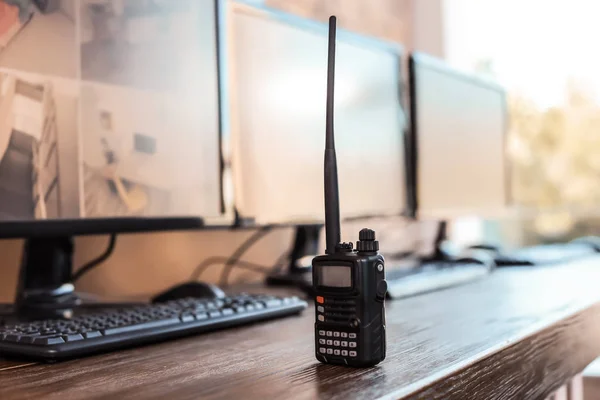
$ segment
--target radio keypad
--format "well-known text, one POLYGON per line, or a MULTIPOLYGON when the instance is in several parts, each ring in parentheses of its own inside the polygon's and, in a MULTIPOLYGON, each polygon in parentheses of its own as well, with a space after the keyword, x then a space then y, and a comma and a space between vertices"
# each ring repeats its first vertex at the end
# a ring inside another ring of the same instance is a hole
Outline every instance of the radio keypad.
MULTIPOLYGON (((324 354, 345 357, 357 357, 358 353, 357 337, 356 333, 343 332, 335 330, 322 330, 318 330, 319 342, 319 353, 324 354)), ((343 312, 349 319, 355 311, 356 304, 356 300, 352 299, 339 299, 325 298, 321 296, 316 296, 317 314, 317 320, 320 322, 328 322, 331 315, 335 316, 335 313, 343 312)))
POLYGON ((319 340, 319 353, 324 354, 345 357, 357 357, 357 353, 358 345, 356 339, 358 334, 353 333, 334 331, 318 330, 319 340), (334 340, 329 338, 349 338, 346 340, 334 340), (348 340, 351 338, 355 340, 348 340))

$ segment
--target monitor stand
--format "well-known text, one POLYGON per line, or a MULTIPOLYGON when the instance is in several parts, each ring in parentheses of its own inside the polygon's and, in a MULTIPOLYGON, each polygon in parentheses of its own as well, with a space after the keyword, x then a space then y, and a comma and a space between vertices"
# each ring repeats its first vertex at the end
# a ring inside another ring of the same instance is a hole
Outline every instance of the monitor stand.
POLYGON ((15 312, 19 317, 32 318, 56 318, 67 317, 72 313, 73 309, 82 303, 75 291, 71 282, 73 253, 74 247, 73 238, 66 236, 57 236, 55 237, 39 237, 26 239, 21 260, 17 291, 15 299, 15 312))
POLYGON ((308 256, 318 256, 320 231, 323 225, 299 225, 296 229, 293 247, 289 257, 289 263, 286 269, 280 272, 274 273, 267 277, 266 282, 269 285, 276 286, 295 287, 310 295, 313 295, 312 276, 312 265, 309 263, 303 263, 302 259, 308 256))
POLYGON ((110 303, 104 304, 91 301, 83 295, 78 295, 72 283, 74 240, 72 236, 49 236, 45 237, 31 237, 26 239, 23 250, 17 288, 14 304, 11 308, 5 307, 0 309, 6 318, 10 317, 20 320, 46 319, 70 318, 77 309, 87 306, 94 307, 109 307, 110 303))
POLYGON ((444 253, 442 246, 443 242, 447 240, 448 236, 448 223, 445 219, 438 222, 438 227, 436 235, 433 246, 433 252, 430 256, 421 258, 421 261, 427 262, 428 261, 447 261, 452 259, 445 251, 444 253))

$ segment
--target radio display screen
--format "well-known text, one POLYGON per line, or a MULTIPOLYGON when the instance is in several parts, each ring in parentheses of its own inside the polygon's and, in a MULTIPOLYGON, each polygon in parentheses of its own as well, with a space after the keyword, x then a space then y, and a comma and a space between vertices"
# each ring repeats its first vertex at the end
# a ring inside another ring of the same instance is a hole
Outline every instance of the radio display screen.
POLYGON ((350 266, 338 266, 324 265, 319 267, 317 272, 318 284, 319 286, 332 287, 345 288, 352 287, 352 275, 350 266))

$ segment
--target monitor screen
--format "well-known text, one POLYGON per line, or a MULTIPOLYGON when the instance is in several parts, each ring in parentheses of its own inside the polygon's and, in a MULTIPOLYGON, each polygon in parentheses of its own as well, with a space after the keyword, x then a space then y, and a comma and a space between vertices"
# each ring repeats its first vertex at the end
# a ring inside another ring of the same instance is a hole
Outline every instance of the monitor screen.
POLYGON ((467 215, 498 215, 506 212, 508 196, 508 174, 505 150, 506 120, 507 107, 504 91, 496 85, 454 70, 440 61, 421 54, 412 54, 410 60, 412 117, 416 155, 416 192, 417 212, 419 216, 449 217, 467 215))
MULTIPOLYGON (((232 93, 232 153, 236 206, 242 215, 254 218, 260 223, 319 222, 324 219, 323 171, 327 62, 327 25, 289 16, 278 12, 232 4, 229 11, 231 38, 228 42, 228 67, 232 93)), ((335 137, 342 218, 376 215, 398 215, 406 206, 404 166, 404 129, 406 121, 400 103, 400 56, 397 48, 382 42, 353 35, 338 29, 335 80, 335 137)))
POLYGON ((25 2, 2 2, 7 11, 0 55, 0 221, 21 221, 100 218, 143 217, 216 217, 222 213, 219 124, 219 94, 215 6, 213 1, 181 0, 174 1, 102 0, 64 0, 52 3, 42 12, 25 2))

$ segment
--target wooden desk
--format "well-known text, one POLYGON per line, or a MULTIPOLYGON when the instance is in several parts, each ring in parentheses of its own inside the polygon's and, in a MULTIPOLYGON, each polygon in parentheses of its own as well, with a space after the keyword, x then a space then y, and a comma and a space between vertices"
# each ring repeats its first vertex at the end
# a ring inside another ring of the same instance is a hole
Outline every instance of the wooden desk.
POLYGON ((313 310, 309 309, 303 315, 159 344, 50 365, 27 365, 14 361, 0 361, 0 398, 6 400, 19 398, 70 399, 105 399, 122 398, 183 399, 242 398, 246 399, 299 398, 365 399, 378 398, 461 399, 543 399, 582 370, 600 354, 600 257, 571 265, 544 269, 505 269, 487 279, 461 287, 399 301, 388 302, 388 358, 378 366, 370 369, 354 369, 319 364, 313 357, 313 310))

